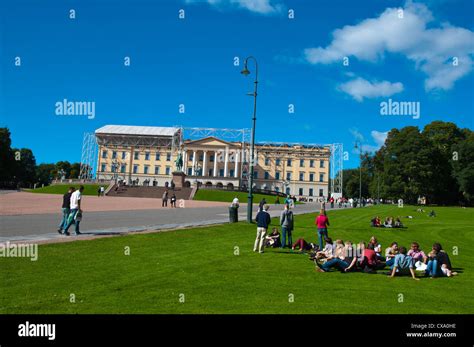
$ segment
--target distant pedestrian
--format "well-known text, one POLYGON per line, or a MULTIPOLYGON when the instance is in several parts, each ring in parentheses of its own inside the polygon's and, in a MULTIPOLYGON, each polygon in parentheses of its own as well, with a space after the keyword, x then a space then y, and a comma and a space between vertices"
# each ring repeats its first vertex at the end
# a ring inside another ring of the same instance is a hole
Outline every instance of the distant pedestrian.
POLYGON ((63 195, 62 212, 62 218, 58 228, 58 233, 62 234, 63 229, 67 226, 69 213, 70 213, 70 199, 72 194, 75 190, 75 188, 73 187, 69 187, 68 191, 63 195))
POLYGON ((102 196, 101 195, 101 187, 98 187, 97 194, 98 197, 102 196))
POLYGON ((264 205, 262 209, 256 214, 257 232, 253 250, 255 252, 264 253, 265 242, 265 238, 267 231, 268 227, 271 223, 271 219, 270 214, 266 211, 268 211, 269 207, 268 205, 264 205))
POLYGON ((172 195, 170 200, 171 204, 171 208, 172 207, 176 208, 176 201, 177 199, 175 193, 172 194, 174 195, 172 195))
POLYGON ((165 190, 162 196, 162 207, 167 207, 168 199, 168 190, 165 190))
POLYGON ((290 248, 293 244, 292 239, 292 234, 294 223, 294 217, 293 213, 290 209, 290 205, 286 204, 284 209, 281 214, 280 219, 280 225, 282 229, 282 237, 281 248, 285 248, 288 245, 290 248))
POLYGON ((81 185, 79 189, 75 191, 71 194, 70 203, 70 212, 68 218, 68 223, 64 231, 65 235, 69 236, 68 230, 71 225, 75 223, 75 234, 80 236, 79 225, 80 219, 76 222, 76 216, 79 212, 79 217, 82 217, 82 208, 81 210, 82 204, 81 205, 82 197, 82 193, 85 187, 81 185))
POLYGON ((262 211, 267 202, 266 201, 264 197, 260 202, 259 205, 259 211, 262 211))
POLYGON ((105 187, 104 186, 100 186, 100 190, 101 196, 105 196, 105 187))

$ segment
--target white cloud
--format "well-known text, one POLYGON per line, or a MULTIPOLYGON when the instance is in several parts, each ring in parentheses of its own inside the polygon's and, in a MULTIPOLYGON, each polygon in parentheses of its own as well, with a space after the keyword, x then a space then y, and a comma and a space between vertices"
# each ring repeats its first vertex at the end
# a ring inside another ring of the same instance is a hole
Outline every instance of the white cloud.
POLYGON ((371 135, 373 139, 379 148, 383 146, 388 135, 388 131, 384 132, 376 131, 377 130, 372 130, 371 133, 371 135))
MULTIPOLYGON (((388 134, 388 131, 382 132, 375 130, 371 130, 371 136, 374 143, 375 141, 375 145, 364 144, 365 140, 364 136, 360 132, 357 128, 350 128, 349 131, 357 142, 361 143, 362 152, 364 153, 366 152, 373 153, 380 149, 384 144, 388 134)), ((353 148, 352 153, 359 154, 359 149, 353 148)))
POLYGON ((433 23, 433 16, 425 4, 413 3, 409 1, 403 10, 403 18, 399 18, 399 8, 388 8, 379 17, 366 19, 355 25, 348 25, 334 31, 332 42, 326 47, 307 48, 304 52, 306 60, 312 64, 327 64, 340 61, 345 57, 354 57, 360 60, 371 62, 381 61, 386 53, 402 54, 408 59, 415 63, 415 67, 426 73, 425 87, 427 91, 438 89, 448 90, 453 87, 454 82, 469 73, 473 66, 474 44, 474 32, 464 28, 443 24, 437 28, 427 28, 428 24, 433 23), (456 67, 453 63, 453 57, 457 57, 459 63, 456 67))
POLYGON ((249 10, 249 11, 261 14, 272 14, 277 13, 281 11, 283 7, 281 1, 277 0, 203 0, 186 0, 187 3, 199 3, 206 2, 211 5, 219 8, 234 7, 249 10))
POLYGON ((371 82, 359 77, 342 84, 338 86, 338 89, 352 96, 356 100, 360 102, 365 98, 387 97, 403 91, 403 84, 399 82, 393 83, 386 81, 379 82, 375 81, 371 82))

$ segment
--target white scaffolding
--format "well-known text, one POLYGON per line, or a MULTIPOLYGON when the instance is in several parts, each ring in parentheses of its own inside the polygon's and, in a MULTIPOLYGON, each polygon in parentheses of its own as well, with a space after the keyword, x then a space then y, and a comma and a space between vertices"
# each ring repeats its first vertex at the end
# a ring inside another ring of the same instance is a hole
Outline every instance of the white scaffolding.
POLYGON ((343 143, 333 143, 331 146, 330 172, 331 182, 331 195, 335 194, 343 197, 343 143))
POLYGON ((92 180, 96 171, 97 158, 98 154, 98 146, 95 134, 86 132, 83 136, 82 150, 80 168, 79 179, 86 180, 92 180))

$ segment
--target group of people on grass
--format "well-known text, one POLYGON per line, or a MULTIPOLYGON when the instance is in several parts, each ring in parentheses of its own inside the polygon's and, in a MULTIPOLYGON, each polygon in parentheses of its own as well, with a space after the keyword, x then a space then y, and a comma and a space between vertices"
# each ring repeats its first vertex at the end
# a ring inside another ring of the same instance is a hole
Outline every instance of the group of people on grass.
POLYGON ((396 228, 402 228, 404 227, 402 222, 401 221, 399 216, 395 219, 391 216, 386 217, 384 223, 378 215, 371 220, 371 227, 375 227, 396 228))
POLYGON ((430 252, 426 254, 420 249, 420 245, 416 242, 412 242, 409 249, 394 242, 382 252, 382 247, 375 236, 372 236, 368 243, 362 241, 355 245, 350 241, 345 242, 339 239, 334 242, 328 235, 329 221, 325 209, 321 209, 315 220, 319 244, 311 243, 301 238, 292 243, 292 234, 294 227, 294 216, 289 205, 285 203, 285 208, 281 213, 279 221, 281 229, 281 235, 277 227, 272 228, 272 232, 267 235, 267 231, 271 223, 268 204, 260 206, 256 217, 257 229, 257 234, 254 245, 254 252, 264 253, 264 247, 281 248, 289 247, 293 251, 310 252, 310 260, 314 261, 318 272, 328 272, 335 268, 343 273, 358 271, 371 274, 388 267, 389 271, 385 273, 391 277, 402 275, 410 275, 413 279, 418 280, 415 271, 422 271, 425 276, 434 277, 453 276, 458 274, 452 270, 451 262, 448 255, 439 243, 434 243, 430 252))

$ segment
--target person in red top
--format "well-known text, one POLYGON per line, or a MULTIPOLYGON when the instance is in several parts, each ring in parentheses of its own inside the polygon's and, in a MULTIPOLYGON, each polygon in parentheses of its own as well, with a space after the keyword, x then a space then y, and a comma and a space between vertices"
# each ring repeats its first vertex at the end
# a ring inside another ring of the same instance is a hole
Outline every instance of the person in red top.
POLYGON ((323 240, 328 237, 328 233, 327 228, 329 225, 329 220, 324 209, 321 209, 319 214, 315 221, 315 225, 317 225, 318 236, 319 244, 320 249, 323 249, 323 240))
POLYGON ((361 268, 362 267, 364 272, 373 273, 375 273, 377 269, 382 268, 383 268, 385 264, 383 264, 377 260, 377 256, 375 251, 374 248, 374 244, 369 242, 368 247, 364 249, 363 256, 363 260, 361 264, 361 268))

